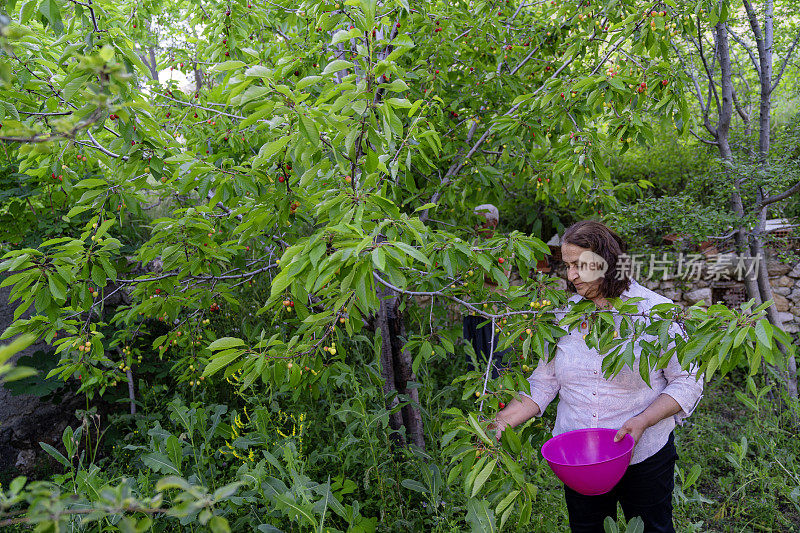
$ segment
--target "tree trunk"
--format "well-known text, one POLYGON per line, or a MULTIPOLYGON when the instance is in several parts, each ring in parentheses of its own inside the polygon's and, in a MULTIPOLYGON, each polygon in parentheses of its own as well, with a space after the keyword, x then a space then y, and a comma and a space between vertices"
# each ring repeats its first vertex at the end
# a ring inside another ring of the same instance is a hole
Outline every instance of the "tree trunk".
MULTIPOLYGON (((390 312, 389 308, 391 304, 386 298, 390 295, 388 290, 378 290, 380 305, 377 321, 377 325, 381 333, 381 351, 380 355, 381 371, 384 382, 383 389, 387 409, 393 410, 400 404, 395 384, 394 366, 394 355, 392 339, 392 328, 390 322, 390 312)), ((401 430, 404 424, 401 412, 392 412, 389 417, 389 424, 392 431, 391 438, 396 445, 405 446, 406 442, 405 436, 401 430)))
POLYGON ((716 140, 719 144, 719 149, 722 159, 729 161, 733 158, 729 142, 729 132, 733 111, 733 84, 727 26, 725 22, 719 22, 716 26, 716 42, 720 68, 721 107, 719 111, 719 118, 716 130, 716 140))
MULTIPOLYGON (((773 58, 773 0, 765 0, 763 34, 761 33, 755 13, 749 3, 745 2, 751 28, 755 36, 759 55, 760 79, 759 156, 759 168, 765 174, 768 170, 768 162, 771 139, 771 105, 773 58)), ((768 193, 759 185, 756 190, 757 222, 753 232, 751 246, 753 256, 761 257, 758 275, 758 286, 763 301, 773 300, 773 293, 769 280, 763 243, 762 233, 767 216, 767 207, 761 204, 768 193)), ((798 398, 796 361, 793 355, 789 354, 784 346, 778 342, 779 348, 786 362, 786 371, 780 371, 786 383, 787 391, 792 398, 798 398)), ((783 322, 774 303, 767 310, 767 316, 770 323, 775 327, 783 329, 783 322)))
POLYGON ((395 357, 395 382, 398 392, 408 397, 409 403, 402 408, 403 421, 412 442, 420 448, 425 448, 424 433, 421 413, 419 409, 419 397, 417 388, 409 388, 409 383, 416 383, 416 377, 413 372, 412 367, 413 358, 409 352, 403 349, 404 340, 406 334, 404 321, 399 312, 400 297, 395 295, 393 304, 395 318, 389 323, 393 325, 392 332, 392 346, 395 357))
POLYGON ((203 77, 202 70, 198 68, 198 67, 196 63, 194 69, 195 85, 195 92, 199 92, 202 87, 202 83, 203 77))
POLYGON ((404 427, 412 443, 422 448, 425 447, 422 419, 419 407, 419 397, 416 389, 409 389, 409 382, 415 382, 416 378, 412 370, 412 359, 410 354, 403 349, 405 329, 402 315, 399 310, 400 299, 397 293, 387 288, 378 288, 378 294, 380 301, 377 324, 381 332, 381 367, 384 380, 384 393, 387 398, 387 409, 394 409, 401 402, 397 395, 405 395, 409 401, 401 410, 390 415, 390 427, 394 430, 393 437, 395 444, 406 445, 406 435, 400 429, 404 427))

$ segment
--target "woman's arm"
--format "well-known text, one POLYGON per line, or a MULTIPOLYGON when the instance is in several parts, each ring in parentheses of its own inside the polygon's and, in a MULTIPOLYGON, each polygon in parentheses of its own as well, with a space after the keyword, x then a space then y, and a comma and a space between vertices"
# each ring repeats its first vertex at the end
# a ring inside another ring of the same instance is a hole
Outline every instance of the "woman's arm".
POLYGON ((615 436, 614 441, 617 442, 621 440, 625 434, 631 434, 636 444, 646 429, 656 424, 662 420, 681 412, 682 408, 678 402, 668 394, 661 393, 643 412, 633 417, 624 423, 615 436))
POLYGON ((504 429, 508 426, 514 427, 525 422, 540 413, 540 407, 536 402, 529 398, 524 396, 520 396, 520 400, 514 399, 503 409, 497 413, 495 420, 489 425, 489 429, 496 429, 496 438, 499 440, 504 429))

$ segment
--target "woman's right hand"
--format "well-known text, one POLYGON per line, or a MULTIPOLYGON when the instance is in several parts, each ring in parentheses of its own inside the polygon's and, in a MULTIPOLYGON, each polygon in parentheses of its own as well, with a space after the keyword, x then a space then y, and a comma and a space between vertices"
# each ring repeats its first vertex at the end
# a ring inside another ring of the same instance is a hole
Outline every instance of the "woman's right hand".
POLYGON ((497 413, 494 420, 487 427, 487 429, 494 429, 497 441, 499 441, 505 428, 509 426, 514 427, 525 422, 540 413, 540 408, 534 401, 526 397, 512 400, 506 407, 497 413))
POLYGON ((495 436, 497 441, 501 440, 502 433, 508 424, 500 415, 500 412, 496 417, 487 427, 486 429, 495 430, 495 436))

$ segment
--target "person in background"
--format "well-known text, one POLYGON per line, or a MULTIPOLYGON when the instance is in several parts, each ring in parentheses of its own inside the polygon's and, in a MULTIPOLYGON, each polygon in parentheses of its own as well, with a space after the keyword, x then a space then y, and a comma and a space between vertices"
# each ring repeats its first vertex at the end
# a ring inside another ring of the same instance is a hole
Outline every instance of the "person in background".
MULTIPOLYGON (((490 348, 492 341, 492 324, 486 318, 475 315, 464 315, 463 320, 463 336, 465 340, 470 342, 474 350, 479 366, 478 370, 484 371, 489 359, 490 348)), ((489 204, 483 204, 476 207, 473 212, 479 217, 475 229, 479 240, 492 238, 499 222, 499 212, 496 206, 489 204)), ((502 363, 503 356, 511 350, 509 348, 492 354, 492 378, 496 379, 503 368, 502 363)), ((487 275, 483 278, 485 286, 491 290, 499 290, 496 282, 487 275)), ((468 371, 476 370, 471 357, 467 354, 467 363, 468 371)), ((496 350, 500 335, 494 334, 494 347, 496 350)), ((510 276, 510 269, 505 269, 506 276, 510 276)))
MULTIPOLYGON (((674 354, 665 368, 650 371, 649 386, 639 375, 638 364, 641 348, 634 344, 635 362, 632 369, 626 366, 614 377, 605 380, 602 368, 603 355, 586 345, 587 321, 583 321, 558 340, 554 356, 549 362, 543 358, 529 378, 530 394, 523 393, 499 412, 491 425, 499 438, 504 428, 517 426, 536 416, 540 416, 555 397, 559 397, 553 435, 584 428, 618 428, 615 441, 630 433, 636 443, 631 463, 620 482, 607 494, 586 497, 564 485, 570 527, 573 532, 604 532, 603 521, 608 516, 616 519, 619 501, 627 521, 636 516, 643 518, 646 532, 675 532, 672 520, 672 502, 674 467, 677 457, 673 432, 676 422, 692 414, 702 396, 702 381, 693 370, 684 370, 674 354)), ((626 246, 617 234, 600 222, 582 220, 565 231, 561 244, 562 258, 568 268, 568 280, 576 293, 569 301, 592 300, 598 309, 609 308, 608 298, 645 298, 636 304, 643 313, 660 303, 672 303, 669 299, 617 274, 617 258, 626 251, 626 246), (586 265, 603 265, 605 269, 594 269, 586 265)), ((679 326, 674 323, 669 330, 672 336, 681 334, 679 326)), ((617 314, 614 318, 618 332, 621 319, 617 314)), ((657 342, 657 337, 643 335, 650 342, 657 342)))

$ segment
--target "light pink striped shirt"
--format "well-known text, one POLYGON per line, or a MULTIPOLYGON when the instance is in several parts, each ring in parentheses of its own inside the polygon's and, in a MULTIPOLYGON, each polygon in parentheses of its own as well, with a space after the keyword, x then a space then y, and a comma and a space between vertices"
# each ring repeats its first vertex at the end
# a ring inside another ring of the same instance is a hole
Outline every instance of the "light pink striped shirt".
MULTIPOLYGON (((619 374, 607 381, 603 376, 602 365, 603 355, 587 346, 582 337, 589 329, 582 320, 567 334, 559 339, 554 357, 548 362, 543 358, 529 378, 531 394, 521 393, 534 401, 543 412, 557 394, 559 399, 553 436, 576 429, 601 427, 618 429, 629 419, 645 410, 661 393, 671 395, 683 410, 673 417, 669 417, 646 429, 635 448, 631 464, 638 463, 652 456, 664 446, 677 422, 693 413, 702 395, 702 379, 696 380, 696 373, 683 370, 674 354, 666 368, 650 371, 650 388, 639 375, 638 366, 641 350, 637 343, 634 348, 635 358, 634 370, 625 365, 619 374)), ((622 293, 621 298, 641 297, 646 299, 636 304, 642 312, 657 304, 674 302, 631 280, 630 288, 622 293)), ((687 337, 676 323, 670 329, 670 336, 680 335, 687 337)), ((643 335, 644 340, 657 342, 657 336, 643 335)), ((569 301, 576 302, 584 298, 575 294, 569 301)), ((567 310, 556 311, 557 318, 562 318, 567 310)), ((613 315, 618 330, 621 316, 613 315)), ((642 316, 633 320, 645 320, 642 316)))

